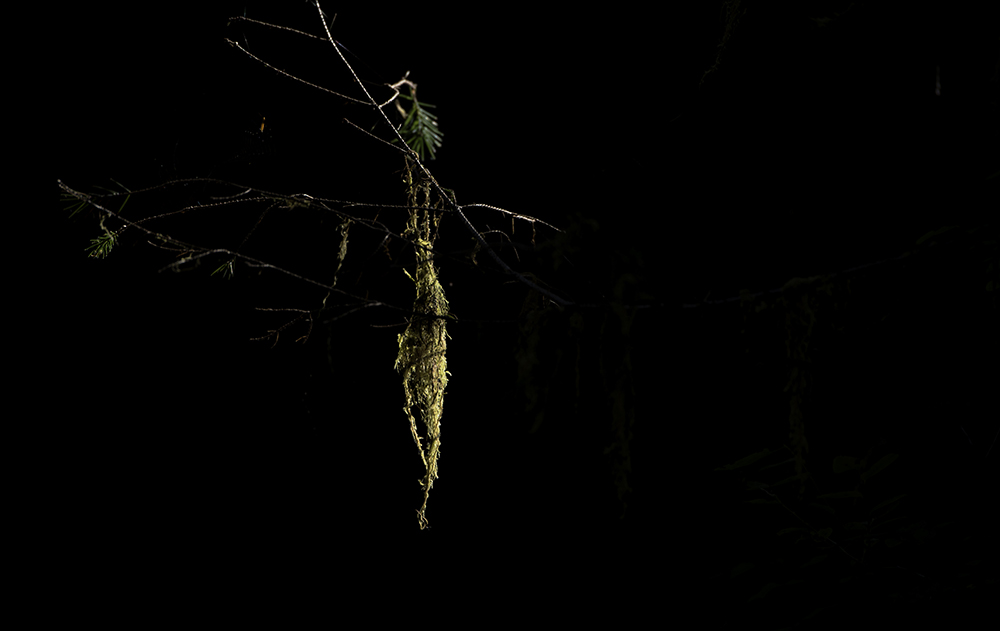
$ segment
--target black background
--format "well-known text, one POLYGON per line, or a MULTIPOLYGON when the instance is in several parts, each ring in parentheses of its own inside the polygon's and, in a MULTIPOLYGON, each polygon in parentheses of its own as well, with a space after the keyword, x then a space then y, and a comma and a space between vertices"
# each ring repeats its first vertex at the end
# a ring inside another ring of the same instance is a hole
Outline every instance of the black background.
MULTIPOLYGON (((995 207, 995 168, 998 47, 993 20, 940 4, 894 12, 858 4, 824 29, 808 18, 844 11, 849 3, 745 3, 747 9, 715 72, 697 84, 715 60, 725 21, 708 2, 648 11, 474 5, 395 12, 383 6, 339 7, 333 35, 361 59, 364 75, 391 82, 409 70, 423 100, 434 104, 446 139, 432 172, 463 201, 492 204, 566 226, 579 216, 599 222, 561 285, 578 301, 596 300, 625 268, 659 307, 638 314, 633 333, 637 387, 632 513, 622 521, 586 418, 578 428, 556 409, 544 431, 531 435, 514 382, 512 326, 476 320, 515 318, 526 293, 488 272, 442 271, 459 322, 452 329, 441 476, 429 500, 430 531, 416 530, 421 466, 407 428, 394 361, 396 341, 401 315, 387 310, 341 320, 328 365, 324 330, 298 345, 303 328, 290 329, 277 343, 248 341, 283 321, 254 307, 314 308, 323 293, 273 276, 209 277, 210 264, 188 273, 155 272, 171 260, 133 235, 104 260, 86 259, 82 248, 99 232, 93 217, 59 222, 65 295, 55 332, 67 388, 59 399, 74 410, 54 430, 68 454, 67 513, 83 549, 96 539, 117 563, 250 563, 286 550, 292 559, 365 554, 380 560, 398 545, 448 556, 466 571, 528 563, 530 584, 574 580, 602 593, 590 570, 611 566, 630 610, 668 599, 662 585, 684 583, 711 608, 723 597, 706 580, 752 544, 732 537, 734 487, 711 476, 712 468, 788 438, 780 333, 773 339, 778 359, 741 355, 740 316, 734 309, 677 309, 675 305, 781 286, 790 277, 832 272, 900 254, 926 231, 948 224, 982 225, 995 207)), ((56 176, 77 190, 118 181, 134 190, 176 177, 209 175, 282 192, 402 204, 398 156, 340 121, 344 116, 370 129, 371 114, 276 75, 225 43, 243 36, 251 51, 280 67, 340 92, 352 86, 332 50, 286 33, 226 22, 237 14, 318 33, 315 10, 305 2, 146 5, 77 10, 60 42, 63 99, 56 176), (264 119, 267 134, 262 146, 249 137, 264 119)), ((955 460, 906 469, 916 489, 945 485, 957 507, 970 475, 995 471, 996 453, 984 458, 996 427, 995 305, 984 296, 982 270, 955 255, 932 265, 870 274, 857 329, 828 341, 810 429, 818 462, 847 446, 903 451, 914 464, 946 454, 955 460)), ((306 217, 279 223, 260 256, 295 269, 309 269, 333 228, 306 217)), ((183 216, 169 228, 206 246, 242 237, 228 217, 183 216)), ((387 299, 406 304, 398 269, 378 278, 387 299)), ((135 206, 197 201, 202 191, 183 189, 174 198, 133 198, 135 206)), ((466 234, 445 228, 457 251, 469 245, 466 234)), ((469 215, 484 226, 496 217, 469 215)))

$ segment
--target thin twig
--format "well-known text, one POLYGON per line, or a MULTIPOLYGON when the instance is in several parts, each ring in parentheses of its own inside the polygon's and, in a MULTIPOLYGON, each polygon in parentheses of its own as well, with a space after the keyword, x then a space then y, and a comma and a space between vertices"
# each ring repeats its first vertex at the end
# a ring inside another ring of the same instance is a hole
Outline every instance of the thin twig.
MULTIPOLYGON (((434 187, 439 196, 443 199, 450 210, 457 214, 466 228, 489 255, 506 273, 515 277, 518 281, 541 294, 556 304, 562 307, 570 306, 574 303, 545 289, 513 269, 503 261, 487 243, 480 233, 465 215, 461 207, 456 204, 445 192, 422 161, 416 151, 409 149, 408 156, 420 169, 428 180, 434 187)), ((393 130, 402 147, 408 147, 405 141, 389 120, 386 114, 371 96, 340 49, 334 42, 326 21, 325 16, 317 0, 314 4, 318 12, 329 42, 350 72, 367 97, 370 105, 379 111, 388 127, 393 130)))
POLYGON ((403 312, 407 310, 379 301, 365 299, 333 286, 320 282, 258 259, 224 248, 207 248, 185 242, 168 235, 157 232, 144 226, 138 221, 131 220, 112 210, 101 205, 90 195, 74 190, 58 179, 58 186, 66 193, 89 204, 100 211, 130 227, 135 228, 155 240, 176 246, 176 251, 192 253, 164 267, 161 271, 179 266, 215 254, 222 255, 243 261, 249 266, 257 268, 270 269, 301 281, 351 298, 373 306, 380 306, 403 312))

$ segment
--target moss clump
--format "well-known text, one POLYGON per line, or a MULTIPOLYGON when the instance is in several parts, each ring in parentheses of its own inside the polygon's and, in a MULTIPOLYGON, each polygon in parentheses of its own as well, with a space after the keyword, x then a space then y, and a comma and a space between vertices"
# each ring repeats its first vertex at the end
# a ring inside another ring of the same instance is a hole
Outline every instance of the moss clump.
POLYGON ((437 476, 441 442, 440 438, 444 396, 448 380, 446 353, 447 343, 446 319, 449 314, 449 305, 437 275, 437 270, 433 262, 433 246, 441 213, 430 203, 430 190, 427 182, 414 179, 414 170, 407 168, 406 173, 411 208, 409 221, 404 236, 412 238, 416 252, 415 274, 406 273, 416 285, 416 296, 410 321, 405 331, 398 336, 399 350, 394 368, 402 374, 405 399, 404 411, 409 419, 411 430, 425 467, 425 475, 420 482, 424 492, 423 504, 417 512, 421 529, 428 527, 426 511, 430 491, 437 476), (417 421, 419 415, 426 435, 421 437, 417 421))

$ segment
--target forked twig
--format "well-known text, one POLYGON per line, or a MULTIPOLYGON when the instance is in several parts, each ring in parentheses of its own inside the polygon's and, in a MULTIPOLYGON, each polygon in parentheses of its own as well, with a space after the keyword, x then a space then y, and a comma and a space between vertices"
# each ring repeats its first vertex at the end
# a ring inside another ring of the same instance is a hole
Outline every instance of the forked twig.
POLYGON ((464 214, 463 209, 467 207, 477 207, 483 205, 460 206, 446 193, 414 150, 410 149, 396 127, 390 122, 386 114, 370 94, 358 77, 355 71, 333 39, 319 1, 314 0, 313 4, 317 9, 324 30, 330 43, 365 94, 370 105, 379 111, 388 127, 392 129, 401 146, 397 148, 408 156, 419 168, 451 211, 457 214, 466 228, 489 255, 506 273, 513 276, 520 282, 562 307, 570 306, 575 304, 544 288, 513 269, 503 261, 484 239, 480 233, 464 214))

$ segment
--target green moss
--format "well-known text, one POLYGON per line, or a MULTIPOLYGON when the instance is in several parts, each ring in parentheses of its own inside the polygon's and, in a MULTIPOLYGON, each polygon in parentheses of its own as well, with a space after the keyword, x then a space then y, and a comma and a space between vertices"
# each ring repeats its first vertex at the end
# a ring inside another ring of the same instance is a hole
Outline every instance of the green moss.
POLYGON ((437 270, 433 262, 433 247, 440 215, 430 202, 431 196, 427 183, 414 179, 414 172, 408 169, 406 174, 411 208, 409 221, 404 235, 413 239, 416 252, 415 274, 405 273, 415 282, 416 294, 411 319, 405 331, 398 336, 399 350, 395 365, 396 370, 402 374, 405 399, 404 411, 409 419, 411 430, 425 468, 425 475, 420 482, 424 492, 423 504, 417 513, 421 529, 428 527, 426 512, 430 491, 437 477, 441 443, 441 422, 445 392, 448 380, 446 352, 448 335, 446 327, 449 305, 437 275, 437 270), (418 427, 418 416, 423 427, 423 437, 418 427))

